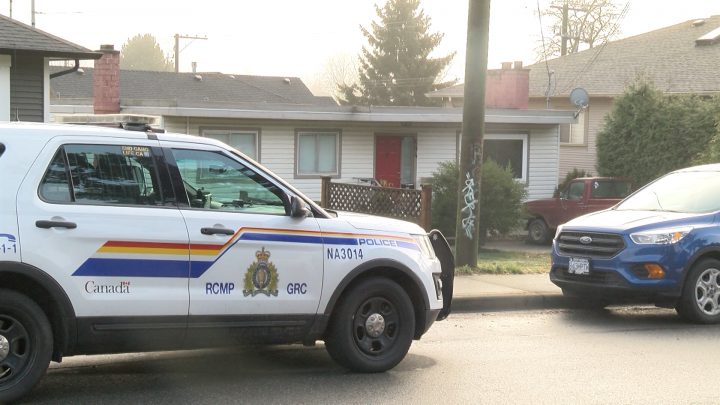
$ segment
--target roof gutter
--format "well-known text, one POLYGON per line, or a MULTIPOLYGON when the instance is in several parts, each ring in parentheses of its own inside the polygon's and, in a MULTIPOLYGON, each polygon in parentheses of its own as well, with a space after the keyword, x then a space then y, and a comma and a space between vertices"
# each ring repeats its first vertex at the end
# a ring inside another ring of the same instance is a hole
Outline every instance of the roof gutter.
POLYGON ((75 64, 73 68, 66 70, 53 73, 50 74, 50 79, 54 78, 68 74, 78 71, 80 66, 79 61, 79 59, 75 59, 75 64))

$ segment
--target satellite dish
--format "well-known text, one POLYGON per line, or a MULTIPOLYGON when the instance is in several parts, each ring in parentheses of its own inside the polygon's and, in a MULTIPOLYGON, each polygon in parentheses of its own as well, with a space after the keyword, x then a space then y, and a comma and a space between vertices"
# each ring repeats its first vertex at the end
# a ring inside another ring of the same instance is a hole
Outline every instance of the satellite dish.
POLYGON ((574 105, 579 108, 586 108, 589 104, 589 96, 586 90, 578 87, 572 90, 570 94, 570 102, 574 105))
POLYGON ((586 90, 579 87, 572 90, 570 94, 570 102, 577 107, 577 109, 574 115, 574 118, 577 118, 582 110, 588 107, 589 103, 589 96, 586 90))

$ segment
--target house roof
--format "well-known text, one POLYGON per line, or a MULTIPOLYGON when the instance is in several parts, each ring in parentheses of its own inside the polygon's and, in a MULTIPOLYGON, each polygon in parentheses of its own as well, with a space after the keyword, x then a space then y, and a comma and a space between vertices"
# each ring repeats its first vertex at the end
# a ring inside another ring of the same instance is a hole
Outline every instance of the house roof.
POLYGON ((103 55, 93 51, 20 22, 2 15, 0 15, 0 53, 5 54, 15 52, 19 52, 38 53, 50 57, 78 59, 98 59, 103 55))
POLYGON ((720 27, 720 14, 709 18, 687 21, 657 30, 611 42, 590 49, 551 60, 535 64, 527 67, 530 71, 530 97, 545 97, 548 81, 548 69, 553 72, 551 96, 567 96, 575 87, 583 87, 591 96, 615 96, 623 93, 627 85, 631 83, 640 75, 644 75, 660 90, 667 93, 685 93, 706 94, 720 92, 720 41, 714 40, 696 41, 720 27))
MULTIPOLYGON (((666 93, 684 93, 707 94, 720 92, 720 38, 696 41, 720 28, 720 15, 704 19, 692 20, 639 35, 615 41, 583 51, 554 59, 532 65, 525 67, 530 69, 529 97, 545 97, 548 85, 548 69, 552 72, 552 97, 567 97, 574 88, 583 87, 591 96, 615 96, 623 93, 627 85, 631 83, 641 74, 651 80, 657 88, 666 93)), ((427 97, 464 97, 464 83, 428 93, 427 97)))
MULTIPOLYGON (((279 103, 291 104, 336 105, 330 97, 316 97, 298 77, 236 75, 213 72, 193 73, 158 72, 146 71, 120 70, 120 91, 121 105, 139 105, 169 107, 194 107, 203 108, 250 103, 272 104, 279 103)), ((50 81, 51 93, 51 102, 55 104, 74 104, 74 100, 85 100, 93 98, 93 68, 83 68, 82 71, 54 78, 50 81)), ((53 71, 62 69, 53 67, 53 71)))
MULTIPOLYGON (((269 104, 262 106, 236 106, 232 108, 197 108, 133 106, 123 108, 123 112, 129 114, 154 115, 184 117, 231 118, 240 119, 316 121, 355 122, 446 123, 463 124, 463 108, 429 107, 363 107, 351 106, 275 105, 269 104)), ((576 122, 574 111, 545 110, 492 109, 486 109, 485 123, 510 124, 533 124, 548 125, 567 124, 576 122)), ((66 111, 60 106, 55 106, 54 111, 61 114, 83 112, 70 108, 66 111)))

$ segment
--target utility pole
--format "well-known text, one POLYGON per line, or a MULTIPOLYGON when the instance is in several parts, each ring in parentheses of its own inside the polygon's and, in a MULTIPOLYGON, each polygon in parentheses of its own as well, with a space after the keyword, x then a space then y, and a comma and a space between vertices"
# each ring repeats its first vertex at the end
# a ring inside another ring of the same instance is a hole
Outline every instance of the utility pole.
POLYGON ((31 23, 32 27, 35 27, 35 18, 36 14, 35 5, 35 0, 32 0, 31 3, 31 23))
POLYGON ((456 228, 456 265, 476 267, 477 263, 479 243, 479 231, 480 187, 483 143, 485 120, 485 97, 488 56, 490 7, 490 0, 469 0, 464 94, 463 121, 461 137, 461 147, 456 228))
POLYGON ((9 0, 9 18, 13 19, 12 18, 12 10, 13 10, 12 6, 13 0, 9 0))
POLYGON ((561 48, 561 56, 567 55, 567 45, 568 35, 567 31, 568 25, 568 4, 567 0, 565 0, 562 9, 563 16, 562 14, 563 21, 562 19, 561 48))
POLYGON ((181 51, 179 48, 179 39, 198 39, 205 40, 209 39, 205 36, 201 37, 197 36, 189 36, 185 35, 175 34, 174 37, 175 42, 174 47, 175 70, 177 74, 179 71, 179 56, 181 51))
POLYGON ((568 41, 570 38, 568 31, 569 19, 569 10, 580 12, 587 12, 587 10, 573 7, 569 7, 568 0, 564 0, 562 6, 552 5, 549 7, 562 10, 561 35, 561 56, 567 55, 568 51, 568 41))

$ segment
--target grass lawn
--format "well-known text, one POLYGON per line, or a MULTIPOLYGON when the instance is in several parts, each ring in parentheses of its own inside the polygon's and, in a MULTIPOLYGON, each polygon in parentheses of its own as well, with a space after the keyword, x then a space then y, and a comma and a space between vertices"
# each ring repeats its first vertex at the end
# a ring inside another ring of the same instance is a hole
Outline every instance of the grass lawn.
POLYGON ((465 274, 533 274, 548 273, 550 269, 550 253, 544 253, 509 252, 496 250, 480 249, 478 256, 478 263, 477 268, 471 268, 467 266, 460 267, 456 269, 456 274, 460 275, 465 274))

